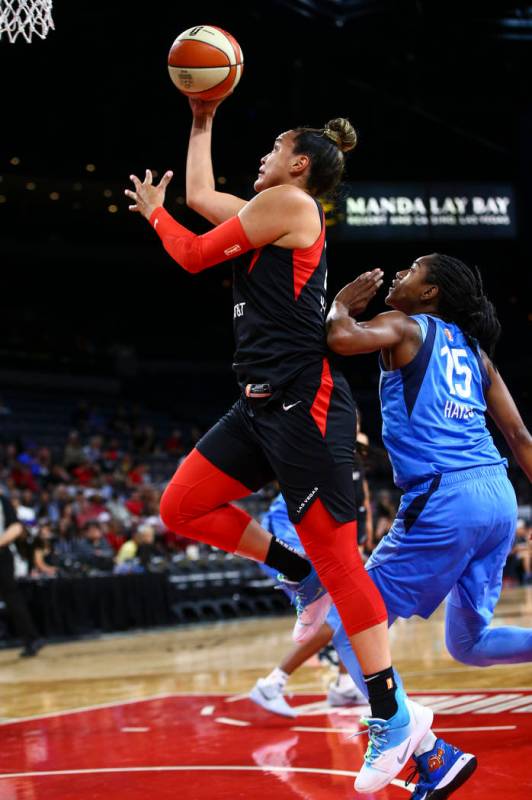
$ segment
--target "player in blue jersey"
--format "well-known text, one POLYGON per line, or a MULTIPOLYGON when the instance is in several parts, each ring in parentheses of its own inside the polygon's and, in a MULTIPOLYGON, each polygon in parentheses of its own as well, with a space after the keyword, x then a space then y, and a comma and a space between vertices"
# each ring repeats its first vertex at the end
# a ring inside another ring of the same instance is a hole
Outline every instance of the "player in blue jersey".
MULTIPOLYGON (((392 463, 395 482, 404 492, 394 524, 365 565, 385 600, 391 625, 396 617, 428 617, 446 597, 446 643, 451 655, 461 662, 478 666, 532 661, 532 631, 511 626, 489 627, 501 589, 503 568, 513 540, 517 516, 516 496, 506 474, 507 463, 497 450, 485 422, 486 409, 498 426, 527 477, 532 480, 532 439, 507 388, 491 358, 501 329, 494 307, 484 294, 480 272, 449 256, 434 254, 416 259, 410 268, 398 272, 387 294, 386 303, 394 309, 363 323, 356 320, 382 283, 383 273, 378 268, 361 276, 338 292, 327 318, 329 348, 343 356, 380 351, 380 391, 384 441, 392 463)), ((472 761, 464 765, 462 754, 428 733, 414 757, 421 776, 414 795, 415 800, 441 800, 449 796, 470 774, 472 761)), ((358 668, 339 625, 334 644, 354 678, 358 668)), ((369 720, 370 730, 381 721, 369 720)))

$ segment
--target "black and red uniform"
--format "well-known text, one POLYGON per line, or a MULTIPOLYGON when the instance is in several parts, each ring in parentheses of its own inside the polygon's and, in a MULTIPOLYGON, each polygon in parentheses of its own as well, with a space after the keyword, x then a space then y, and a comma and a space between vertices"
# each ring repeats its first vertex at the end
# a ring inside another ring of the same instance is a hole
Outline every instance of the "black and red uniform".
POLYGON ((303 547, 333 599, 349 636, 386 620, 385 604, 364 568, 357 550, 351 546, 356 536, 356 505, 353 481, 356 418, 354 404, 346 379, 328 363, 325 324, 326 294, 325 221, 320 205, 321 232, 316 242, 306 249, 288 249, 270 244, 254 251, 237 216, 202 236, 195 236, 158 207, 149 219, 170 255, 192 273, 242 253, 234 268, 234 319, 236 348, 233 366, 243 393, 228 413, 201 439, 176 472, 161 497, 160 514, 169 530, 232 552, 239 551, 242 538, 253 518, 232 501, 241 499, 276 478, 287 503, 290 518, 296 526, 303 547))
POLYGON ((321 207, 322 229, 318 240, 308 248, 291 250, 270 244, 241 257, 234 267, 234 331, 236 347, 233 367, 243 393, 235 405, 198 443, 197 448, 209 461, 254 491, 277 477, 292 521, 297 524, 311 504, 319 498, 337 521, 346 522, 356 518, 356 506, 352 480, 355 428, 355 408, 349 387, 343 375, 332 367, 327 358, 325 322, 327 269, 325 250, 325 224, 321 207))

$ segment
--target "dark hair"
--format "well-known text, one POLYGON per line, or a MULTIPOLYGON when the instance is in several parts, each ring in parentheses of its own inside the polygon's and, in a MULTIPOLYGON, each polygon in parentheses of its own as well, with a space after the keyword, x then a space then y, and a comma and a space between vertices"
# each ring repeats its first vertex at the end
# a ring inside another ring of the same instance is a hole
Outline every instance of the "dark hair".
POLYGON ((345 159, 344 154, 355 147, 357 142, 357 133, 349 121, 343 118, 337 118, 330 121, 321 129, 304 127, 296 128, 293 149, 294 154, 304 154, 309 156, 311 161, 307 185, 310 192, 315 196, 325 196, 331 194, 341 181, 345 165, 345 159))
POLYGON ((439 289, 438 311, 443 318, 456 323, 470 340, 476 340, 491 358, 501 332, 501 326, 494 306, 484 293, 482 279, 477 266, 470 267, 456 258, 436 253, 430 258, 427 276, 427 282, 436 284, 439 289))

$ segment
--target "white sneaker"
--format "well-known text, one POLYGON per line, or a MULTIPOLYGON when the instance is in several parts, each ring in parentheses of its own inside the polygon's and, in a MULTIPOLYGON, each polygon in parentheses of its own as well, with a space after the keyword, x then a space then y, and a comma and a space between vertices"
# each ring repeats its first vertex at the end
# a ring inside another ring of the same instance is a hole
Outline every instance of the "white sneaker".
POLYGON ((288 590, 292 604, 296 607, 297 618, 292 635, 293 642, 303 643, 309 640, 320 628, 325 620, 331 606, 332 600, 326 589, 321 582, 315 569, 312 565, 308 576, 299 583, 287 580, 284 576, 278 575, 279 584, 288 590))
POLYGON ((380 790, 390 783, 403 768, 431 726, 433 719, 433 710, 409 700, 399 688, 395 693, 399 708, 394 716, 388 720, 374 718, 360 719, 368 726, 369 744, 364 759, 364 763, 354 783, 354 787, 358 793, 372 793, 380 790))
POLYGON ((296 712, 285 700, 281 686, 267 681, 263 678, 259 678, 250 693, 249 698, 254 702, 266 710, 273 713, 292 718, 296 716, 296 712))
POLYGON ((337 707, 355 705, 367 705, 368 701, 366 697, 358 688, 354 682, 345 687, 340 686, 335 681, 328 686, 327 700, 328 704, 333 707, 337 707))

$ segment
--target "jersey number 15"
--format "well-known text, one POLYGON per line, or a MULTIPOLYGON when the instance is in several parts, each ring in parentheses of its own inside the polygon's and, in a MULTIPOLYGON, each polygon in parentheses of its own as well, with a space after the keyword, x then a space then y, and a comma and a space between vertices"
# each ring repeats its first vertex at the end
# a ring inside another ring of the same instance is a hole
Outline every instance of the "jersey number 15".
POLYGON ((440 355, 447 357, 446 374, 446 378, 451 395, 457 395, 462 398, 466 398, 470 397, 471 393, 472 371, 466 363, 462 363, 461 359, 467 361, 467 353, 465 349, 459 348, 451 348, 445 346, 441 348, 440 355), (463 376, 461 381, 457 381, 457 376, 463 376))

